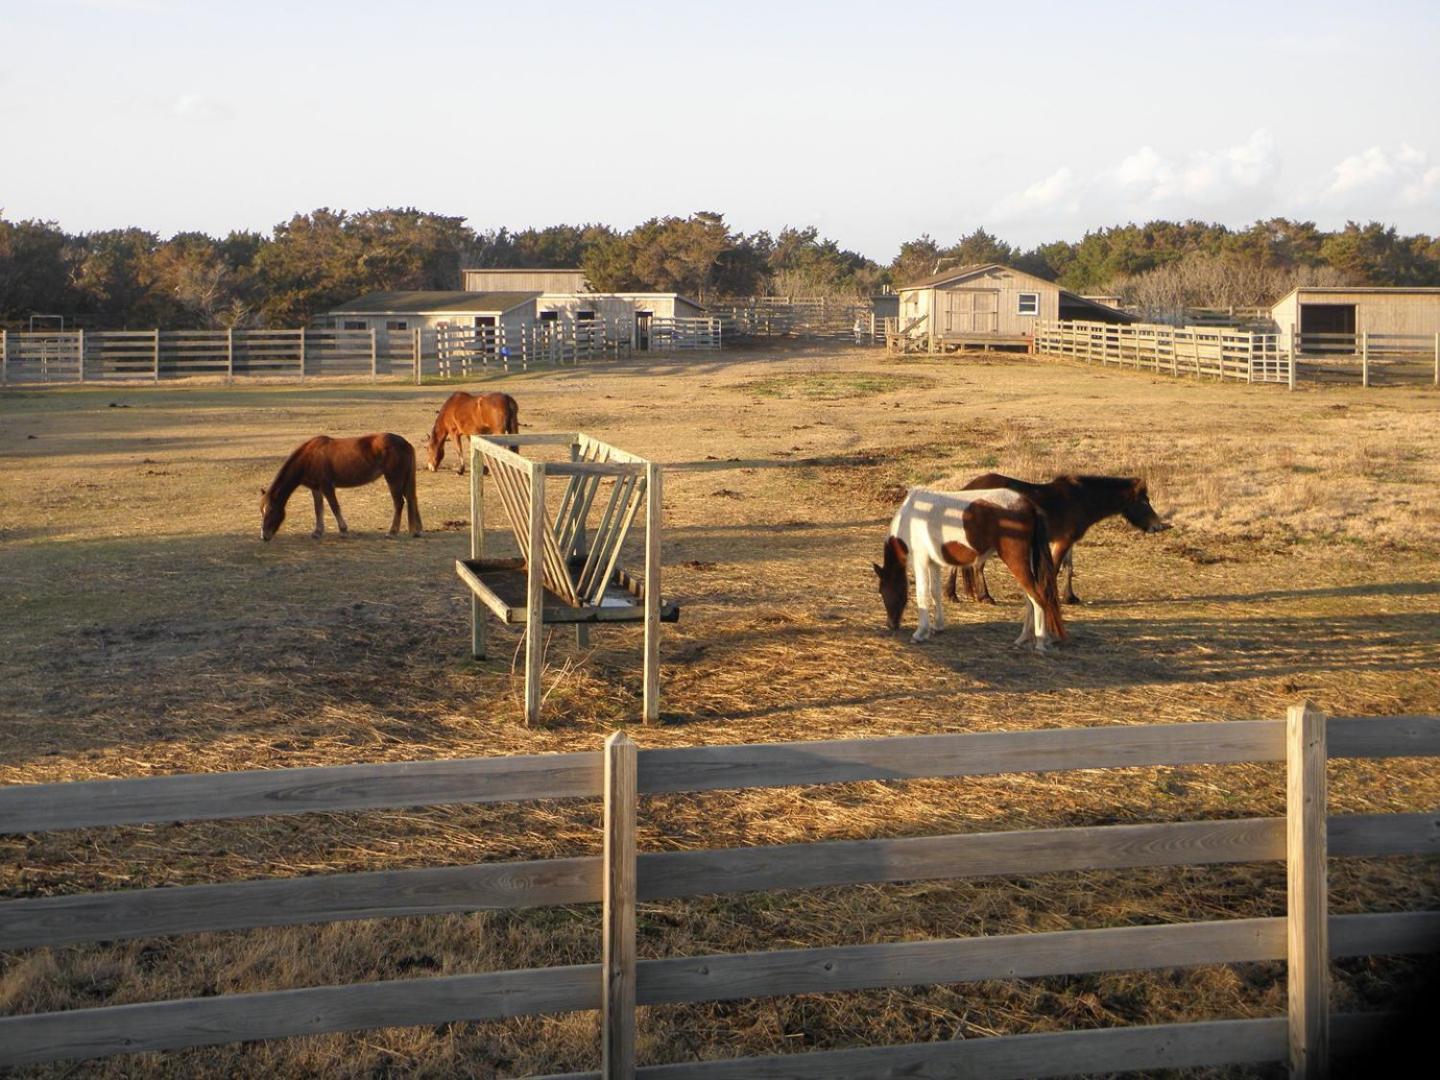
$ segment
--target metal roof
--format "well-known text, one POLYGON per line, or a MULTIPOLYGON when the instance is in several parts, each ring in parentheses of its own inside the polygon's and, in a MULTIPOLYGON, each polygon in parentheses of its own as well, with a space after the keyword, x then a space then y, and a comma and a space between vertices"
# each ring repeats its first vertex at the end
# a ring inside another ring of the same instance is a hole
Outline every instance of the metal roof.
POLYGON ((532 301, 540 296, 541 292, 397 291, 380 291, 369 293, 331 309, 332 313, 369 314, 422 314, 447 312, 462 313, 500 314, 532 301))

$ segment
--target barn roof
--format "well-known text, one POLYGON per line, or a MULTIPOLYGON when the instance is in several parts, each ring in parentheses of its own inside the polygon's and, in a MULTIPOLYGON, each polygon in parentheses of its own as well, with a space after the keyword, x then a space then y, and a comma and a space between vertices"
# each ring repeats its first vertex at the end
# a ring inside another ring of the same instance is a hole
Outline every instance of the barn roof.
POLYGON ((1277 307, 1295 293, 1322 295, 1371 294, 1400 296, 1405 295, 1436 296, 1440 294, 1440 287, 1428 286, 1315 286, 1304 285, 1294 287, 1272 304, 1271 307, 1277 307))
POLYGON ((331 309, 335 313, 360 313, 379 314, 402 313, 416 314, 449 312, 466 313, 503 313, 540 297, 540 292, 397 291, 378 291, 369 293, 331 309))
POLYGON ((923 279, 897 286, 897 291, 919 288, 926 288, 964 278, 989 269, 1010 269, 990 262, 989 264, 975 264, 953 267, 923 279))
POLYGON ((1081 296, 1033 274, 996 263, 985 263, 954 267, 923 279, 898 287, 896 292, 938 287, 992 271, 1001 271, 1034 281, 1038 285, 1057 290, 1065 306, 1093 309, 1111 315, 1118 315, 1128 321, 1138 321, 1137 318, 1099 301, 1081 296))

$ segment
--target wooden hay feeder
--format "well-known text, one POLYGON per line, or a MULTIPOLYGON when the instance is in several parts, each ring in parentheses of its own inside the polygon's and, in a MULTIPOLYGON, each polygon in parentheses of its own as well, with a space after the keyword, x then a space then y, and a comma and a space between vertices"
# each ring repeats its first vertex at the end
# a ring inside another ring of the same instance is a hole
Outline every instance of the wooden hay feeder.
POLYGON ((475 436, 470 440, 471 558, 456 562, 457 574, 472 590, 472 653, 477 659, 486 657, 485 607, 505 624, 526 626, 525 711, 527 724, 539 718, 545 624, 575 624, 578 644, 587 644, 590 624, 640 622, 644 624, 644 720, 658 720, 659 623, 678 621, 679 608, 660 599, 661 469, 653 463, 581 433, 475 436), (487 469, 522 557, 490 560, 485 557, 484 491, 487 469), (645 551, 643 571, 638 578, 618 566, 621 550, 643 502, 645 509, 645 551), (540 461, 516 452, 527 447, 568 447, 570 461, 540 461), (547 480, 563 477, 565 484, 556 510, 552 513, 546 502, 547 480))

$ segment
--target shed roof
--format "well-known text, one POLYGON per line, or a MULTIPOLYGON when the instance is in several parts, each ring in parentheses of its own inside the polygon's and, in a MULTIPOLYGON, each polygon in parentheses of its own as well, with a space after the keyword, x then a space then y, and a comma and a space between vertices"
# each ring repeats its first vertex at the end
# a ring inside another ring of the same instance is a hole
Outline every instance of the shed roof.
POLYGON ((537 292, 399 291, 379 291, 369 293, 331 309, 335 313, 356 313, 385 314, 398 313, 417 314, 449 312, 494 314, 506 312, 533 300, 541 294, 537 292))
POLYGON ((991 269, 1010 269, 997 264, 970 264, 951 268, 923 279, 908 283, 897 287, 896 291, 930 287, 971 276, 980 272, 991 269))
POLYGON ((1440 295, 1440 287, 1430 287, 1414 286, 1410 287, 1380 286, 1305 286, 1301 285, 1291 289, 1271 305, 1272 309, 1298 293, 1325 296, 1333 296, 1353 294, 1366 294, 1402 296, 1406 295, 1435 296, 1440 295))

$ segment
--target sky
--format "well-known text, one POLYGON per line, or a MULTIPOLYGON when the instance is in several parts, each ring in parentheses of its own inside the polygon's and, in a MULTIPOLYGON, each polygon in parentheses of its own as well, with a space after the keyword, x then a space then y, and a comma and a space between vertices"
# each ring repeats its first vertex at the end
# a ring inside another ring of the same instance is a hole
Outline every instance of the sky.
POLYGON ((1440 233, 1440 0, 1167 3, 769 2, 410 3, 135 0, 0 1, 0 215, 51 220, 74 232, 136 225, 159 232, 269 230, 298 211, 406 206, 464 217, 478 230, 599 221, 625 228, 651 216, 717 209, 741 231, 812 225, 844 246, 888 263, 902 242, 926 232, 945 244, 980 226, 1022 247, 1154 217, 1213 219, 1236 227, 1279 214, 1338 228, 1348 219, 1381 220, 1407 232, 1440 233))

